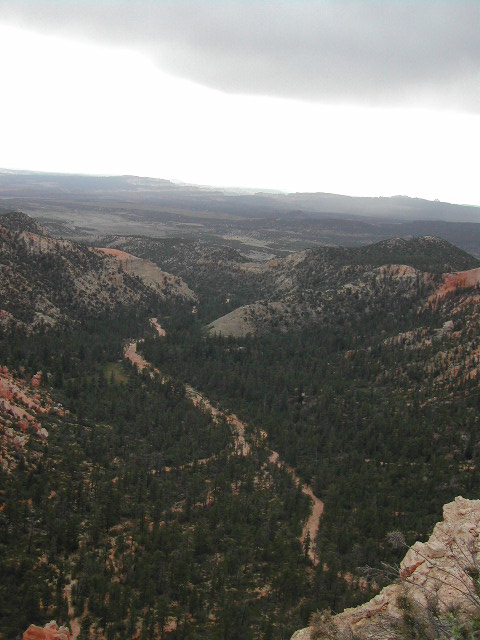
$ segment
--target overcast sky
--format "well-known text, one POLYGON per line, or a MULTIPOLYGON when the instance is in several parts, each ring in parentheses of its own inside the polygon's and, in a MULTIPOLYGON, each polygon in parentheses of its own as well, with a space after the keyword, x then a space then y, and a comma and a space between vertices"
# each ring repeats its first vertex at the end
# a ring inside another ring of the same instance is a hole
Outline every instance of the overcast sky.
POLYGON ((476 0, 329 1, 317 0, 281 2, 258 0, 185 2, 90 0, 26 1, 0 0, 0 62, 2 97, 0 103, 1 167, 88 173, 131 173, 207 184, 368 195, 407 195, 480 205, 479 153, 480 145, 480 2, 476 0))

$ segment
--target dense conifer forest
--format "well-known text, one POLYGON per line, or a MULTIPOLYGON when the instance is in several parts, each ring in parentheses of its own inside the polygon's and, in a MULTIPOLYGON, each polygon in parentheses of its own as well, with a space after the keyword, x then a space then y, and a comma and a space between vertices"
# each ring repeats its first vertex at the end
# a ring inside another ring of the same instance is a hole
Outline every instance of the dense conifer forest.
MULTIPOLYGON (((1 628, 5 638, 13 638, 32 621, 40 624, 52 618, 68 623, 68 606, 64 596, 65 585, 71 584, 73 615, 82 617, 82 638, 92 623, 109 638, 131 637, 132 629, 140 628, 142 637, 156 637, 154 629, 165 628, 164 637, 205 638, 253 638, 278 636, 288 638, 295 628, 305 623, 320 598, 327 605, 298 537, 311 505, 286 472, 268 465, 266 449, 246 458, 233 455, 230 427, 217 423, 187 400, 181 382, 162 383, 157 377, 142 376, 122 360, 123 340, 143 323, 136 314, 87 322, 85 328, 28 337, 23 334, 2 336, 1 350, 4 363, 28 377, 40 368, 70 415, 49 426, 48 444, 34 443, 13 473, 0 472, 5 507, 1 514, 1 628)), ((349 594, 343 585, 341 602, 354 602, 365 594, 349 594)))
MULTIPOLYGON (((341 610, 371 597, 382 585, 362 579, 362 566, 398 561, 401 553, 384 544, 387 531, 402 530, 408 543, 427 537, 441 513, 441 506, 460 494, 473 498, 479 494, 478 386, 476 381, 478 324, 475 288, 451 292, 435 305, 426 302, 440 284, 445 265, 459 269, 476 266, 476 260, 451 247, 427 253, 411 242, 402 249, 395 243, 392 260, 420 270, 406 280, 374 269, 388 262, 388 247, 357 251, 324 250, 308 256, 295 273, 300 286, 293 301, 329 299, 320 312, 286 331, 276 326, 274 317, 243 339, 214 335, 205 328, 214 317, 229 310, 227 296, 248 305, 259 293, 279 295, 280 287, 266 271, 242 281, 232 266, 227 279, 222 266, 198 287, 195 265, 178 272, 198 296, 198 302, 154 297, 135 277, 128 280, 129 291, 139 292, 136 300, 91 310, 65 298, 62 323, 33 331, 24 325, 5 324, 0 332, 0 365, 26 383, 41 371, 41 392, 50 394, 63 408, 62 413, 40 416, 49 438, 30 437, 23 451, 13 450, 11 468, 0 466, 0 637, 12 640, 31 623, 41 624, 53 618, 62 623, 79 623, 81 640, 94 631, 108 640, 134 638, 253 640, 290 637, 318 609, 341 610), (286 468, 268 461, 274 449, 326 505, 317 539, 300 543, 302 528, 313 506, 286 468), (190 402, 186 384, 202 392, 216 407, 235 414, 247 424, 247 439, 256 445, 244 456, 235 449, 231 423, 190 402), (144 357, 160 370, 137 370, 124 356, 125 345, 134 340, 144 357), (161 338, 148 321, 156 316, 167 334, 161 338), (318 562, 313 564, 307 552, 314 548, 318 562), (332 293, 336 272, 339 286, 332 293)), ((156 255, 158 264, 175 250, 166 242, 166 253, 156 255)), ((23 317, 25 298, 16 301, 23 317)))

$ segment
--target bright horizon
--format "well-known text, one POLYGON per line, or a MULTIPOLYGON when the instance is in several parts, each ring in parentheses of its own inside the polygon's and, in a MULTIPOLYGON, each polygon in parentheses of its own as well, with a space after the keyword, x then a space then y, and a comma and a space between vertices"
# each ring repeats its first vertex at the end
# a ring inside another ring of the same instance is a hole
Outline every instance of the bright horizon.
POLYGON ((350 98, 322 99, 229 92, 201 84, 166 70, 140 47, 60 35, 0 22, 0 60, 4 61, 1 78, 5 91, 0 107, 0 167, 15 170, 97 175, 135 175, 217 187, 295 192, 319 192, 372 197, 401 195, 475 206, 480 205, 480 182, 478 178, 478 150, 480 146, 480 114, 459 108, 443 108, 411 95, 395 104, 361 104, 350 98))
POLYGON ((329 196, 335 196, 357 198, 409 198, 468 207, 480 207, 480 205, 465 203, 452 202, 445 200, 425 198, 398 193, 385 196, 382 195, 378 196, 351 194, 325 191, 290 191, 265 187, 251 187, 243 185, 239 185, 235 186, 222 184, 212 184, 189 182, 175 178, 176 177, 165 178, 154 176, 133 174, 129 173, 100 173, 78 172, 77 173, 49 170, 47 171, 14 167, 0 167, 0 174, 5 173, 27 174, 71 176, 100 178, 131 177, 142 179, 167 180, 175 185, 193 187, 204 189, 245 192, 286 195, 299 193, 308 195, 313 194, 319 194, 329 196))

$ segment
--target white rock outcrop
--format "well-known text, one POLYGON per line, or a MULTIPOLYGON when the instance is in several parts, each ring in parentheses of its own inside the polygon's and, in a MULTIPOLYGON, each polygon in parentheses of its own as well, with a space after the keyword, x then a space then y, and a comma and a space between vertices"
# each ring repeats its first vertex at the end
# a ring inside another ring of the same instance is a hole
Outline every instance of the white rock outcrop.
MULTIPOLYGON (((416 542, 408 551, 400 565, 399 582, 386 587, 370 601, 358 607, 346 610, 342 613, 334 616, 333 621, 339 630, 350 631, 360 638, 395 638, 395 634, 388 634, 388 627, 393 627, 402 615, 397 602, 400 596, 407 596, 421 607, 434 601, 440 612, 452 609, 468 614, 480 611, 480 598, 476 592, 471 574, 480 570, 480 500, 471 500, 457 497, 454 502, 445 505, 443 509, 443 520, 436 525, 427 543, 416 542), (383 630, 380 635, 378 629, 383 630)), ((308 627, 297 632, 292 636, 292 640, 312 640, 312 628, 308 627)))

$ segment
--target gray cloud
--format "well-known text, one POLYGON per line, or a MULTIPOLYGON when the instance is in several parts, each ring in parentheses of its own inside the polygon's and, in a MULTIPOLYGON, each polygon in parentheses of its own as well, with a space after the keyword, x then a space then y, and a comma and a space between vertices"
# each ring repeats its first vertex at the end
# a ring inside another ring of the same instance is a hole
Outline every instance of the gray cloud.
POLYGON ((129 47, 147 53, 165 71, 226 92, 270 95, 332 103, 429 106, 461 109, 473 112, 480 112, 480 3, 475 0, 384 0, 380 1, 304 0, 278 2, 258 0, 178 2, 87 0, 80 3, 67 0, 50 1, 0 0, 0 21, 75 38, 129 47))

